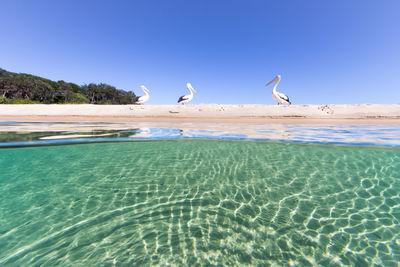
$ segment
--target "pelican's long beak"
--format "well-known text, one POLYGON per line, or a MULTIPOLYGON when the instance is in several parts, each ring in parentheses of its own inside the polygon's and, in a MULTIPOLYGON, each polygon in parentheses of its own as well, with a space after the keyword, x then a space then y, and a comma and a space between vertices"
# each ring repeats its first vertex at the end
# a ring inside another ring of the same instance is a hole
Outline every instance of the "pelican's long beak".
POLYGON ((267 86, 274 82, 276 82, 278 80, 278 76, 276 77, 271 81, 267 84, 265 85, 267 86))
POLYGON ((149 94, 150 92, 146 87, 142 85, 143 86, 140 86, 142 90, 147 91, 149 94))
POLYGON ((197 92, 192 86, 191 88, 196 94, 197 92))

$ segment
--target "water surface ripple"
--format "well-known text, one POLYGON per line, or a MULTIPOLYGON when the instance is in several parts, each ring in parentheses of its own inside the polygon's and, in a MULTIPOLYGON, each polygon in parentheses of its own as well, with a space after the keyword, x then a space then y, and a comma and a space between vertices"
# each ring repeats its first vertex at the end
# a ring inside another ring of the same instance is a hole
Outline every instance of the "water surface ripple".
POLYGON ((244 141, 191 140, 180 139, 139 142, 78 144, 65 146, 44 146, 0 149, 0 261, 0 265, 25 266, 133 265, 271 265, 378 265, 395 266, 400 260, 400 154, 398 149, 325 146, 244 141))

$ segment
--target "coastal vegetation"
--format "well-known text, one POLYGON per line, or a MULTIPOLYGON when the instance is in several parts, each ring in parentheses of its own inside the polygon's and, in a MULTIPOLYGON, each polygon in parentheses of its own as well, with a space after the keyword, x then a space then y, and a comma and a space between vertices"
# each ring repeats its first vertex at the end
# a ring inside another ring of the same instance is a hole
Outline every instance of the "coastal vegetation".
POLYGON ((93 83, 82 85, 66 82, 62 80, 58 81, 54 81, 29 74, 17 73, 9 72, 0 68, 0 104, 36 104, 40 103, 47 104, 134 104, 136 97, 135 93, 117 89, 113 86, 103 83, 97 84, 93 83))

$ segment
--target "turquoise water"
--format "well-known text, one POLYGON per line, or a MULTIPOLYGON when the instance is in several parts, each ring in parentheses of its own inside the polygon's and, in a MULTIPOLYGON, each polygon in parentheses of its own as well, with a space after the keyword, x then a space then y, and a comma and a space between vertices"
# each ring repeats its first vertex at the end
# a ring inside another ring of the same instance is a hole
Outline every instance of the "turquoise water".
MULTIPOLYGON (((394 148, 300 144, 277 142, 176 139, 28 147, 0 148, 0 265, 18 266, 132 265, 271 265, 356 265, 361 266, 374 265, 397 266, 400 256, 400 149, 394 148)), ((15 134, 8 133, 6 139, 16 143, 15 134)))

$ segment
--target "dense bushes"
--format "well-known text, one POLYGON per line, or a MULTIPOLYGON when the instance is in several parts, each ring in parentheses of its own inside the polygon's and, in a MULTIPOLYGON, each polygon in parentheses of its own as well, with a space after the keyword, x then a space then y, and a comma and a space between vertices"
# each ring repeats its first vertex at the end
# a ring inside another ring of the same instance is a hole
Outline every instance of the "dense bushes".
POLYGON ((57 82, 40 77, 28 74, 19 74, 10 72, 0 69, 0 104, 36 103, 44 103, 48 104, 55 103, 80 103, 103 104, 130 104, 134 103, 136 97, 134 93, 116 89, 115 87, 105 84, 92 84, 80 86, 73 83, 68 83, 61 80, 57 82))

